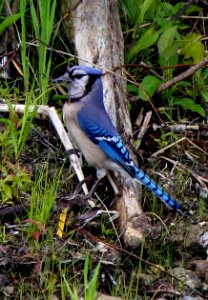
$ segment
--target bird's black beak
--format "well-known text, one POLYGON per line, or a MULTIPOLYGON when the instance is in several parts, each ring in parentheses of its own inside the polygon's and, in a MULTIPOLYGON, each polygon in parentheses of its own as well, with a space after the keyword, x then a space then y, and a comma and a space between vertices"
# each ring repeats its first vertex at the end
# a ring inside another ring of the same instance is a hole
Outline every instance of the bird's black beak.
POLYGON ((52 79, 51 82, 53 83, 66 82, 70 82, 71 80, 69 76, 68 72, 65 73, 61 76, 55 79, 52 79))

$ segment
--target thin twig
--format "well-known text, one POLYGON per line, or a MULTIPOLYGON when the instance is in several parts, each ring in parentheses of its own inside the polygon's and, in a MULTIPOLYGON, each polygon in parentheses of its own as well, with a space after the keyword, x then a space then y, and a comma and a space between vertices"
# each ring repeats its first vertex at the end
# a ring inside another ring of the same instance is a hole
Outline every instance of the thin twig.
POLYGON ((166 160, 167 161, 171 162, 173 165, 179 169, 185 170, 186 172, 191 174, 199 183, 203 188, 207 188, 206 184, 208 184, 208 179, 205 178, 200 175, 199 175, 195 172, 189 168, 182 164, 177 161, 176 163, 176 161, 166 157, 162 156, 161 157, 161 158, 166 160))
POLYGON ((186 137, 182 137, 182 138, 178 140, 163 148, 155 152, 151 155, 151 158, 158 156, 158 155, 163 153, 168 149, 185 140, 186 140, 191 144, 197 149, 203 153, 208 156, 208 153, 202 149, 194 143, 189 139, 186 137))
POLYGON ((151 111, 147 112, 147 113, 144 119, 143 123, 137 136, 138 145, 137 143, 136 147, 137 151, 140 146, 141 142, 141 141, 145 134, 149 126, 149 123, 152 116, 152 111, 151 111))
POLYGON ((172 125, 166 124, 165 126, 163 125, 153 123, 151 126, 151 129, 152 127, 153 131, 162 130, 170 130, 174 132, 180 132, 197 131, 203 131, 203 134, 201 135, 208 136, 208 125, 204 125, 194 124, 195 125, 179 124, 172 125))

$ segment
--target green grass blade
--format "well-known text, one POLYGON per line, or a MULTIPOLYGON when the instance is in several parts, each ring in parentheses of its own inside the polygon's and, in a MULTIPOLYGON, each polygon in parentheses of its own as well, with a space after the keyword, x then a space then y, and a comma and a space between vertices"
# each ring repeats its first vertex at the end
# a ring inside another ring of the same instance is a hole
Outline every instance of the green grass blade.
POLYGON ((21 19, 22 37, 21 51, 21 55, 23 70, 25 92, 28 92, 29 88, 29 66, 26 53, 26 26, 25 22, 26 8, 27 0, 20 0, 20 11, 21 19))
POLYGON ((7 17, 0 25, 0 34, 2 34, 4 30, 14 23, 15 22, 21 17, 20 13, 18 13, 7 17))

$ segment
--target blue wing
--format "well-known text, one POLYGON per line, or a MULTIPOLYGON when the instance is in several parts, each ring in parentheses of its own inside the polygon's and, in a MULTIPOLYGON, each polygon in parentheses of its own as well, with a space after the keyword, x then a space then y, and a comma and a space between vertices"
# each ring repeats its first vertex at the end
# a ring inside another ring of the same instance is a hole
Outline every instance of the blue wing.
POLYGON ((94 143, 99 145, 102 150, 110 159, 118 164, 128 172, 130 176, 135 177, 135 168, 133 164, 132 160, 128 151, 124 145, 121 138, 113 125, 111 121, 105 113, 105 115, 100 112, 99 111, 99 115, 94 114, 95 118, 91 115, 89 119, 85 114, 84 118, 78 113, 78 120, 79 124, 82 129, 94 143), (105 129, 102 128, 105 127, 105 129))
POLYGON ((182 210, 182 206, 176 202, 174 198, 173 198, 167 193, 159 186, 146 174, 134 164, 132 160, 128 151, 124 145, 118 133, 108 117, 100 112, 99 116, 95 114, 89 118, 87 114, 83 117, 78 114, 78 120, 79 124, 82 129, 94 143, 99 145, 102 150, 111 160, 115 162, 119 165, 132 177, 136 179, 150 190, 159 198, 170 208, 177 210, 182 210))

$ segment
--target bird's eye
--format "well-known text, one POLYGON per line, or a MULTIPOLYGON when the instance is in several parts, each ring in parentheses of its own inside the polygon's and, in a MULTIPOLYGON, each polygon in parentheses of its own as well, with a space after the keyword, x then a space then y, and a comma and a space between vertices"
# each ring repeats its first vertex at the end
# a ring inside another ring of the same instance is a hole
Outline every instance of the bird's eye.
POLYGON ((75 74, 71 72, 69 72, 69 77, 72 79, 79 79, 83 77, 84 76, 86 76, 86 74, 76 74, 75 72, 75 74))
POLYGON ((82 74, 77 74, 73 76, 75 77, 74 78, 80 79, 81 78, 86 75, 82 74))

